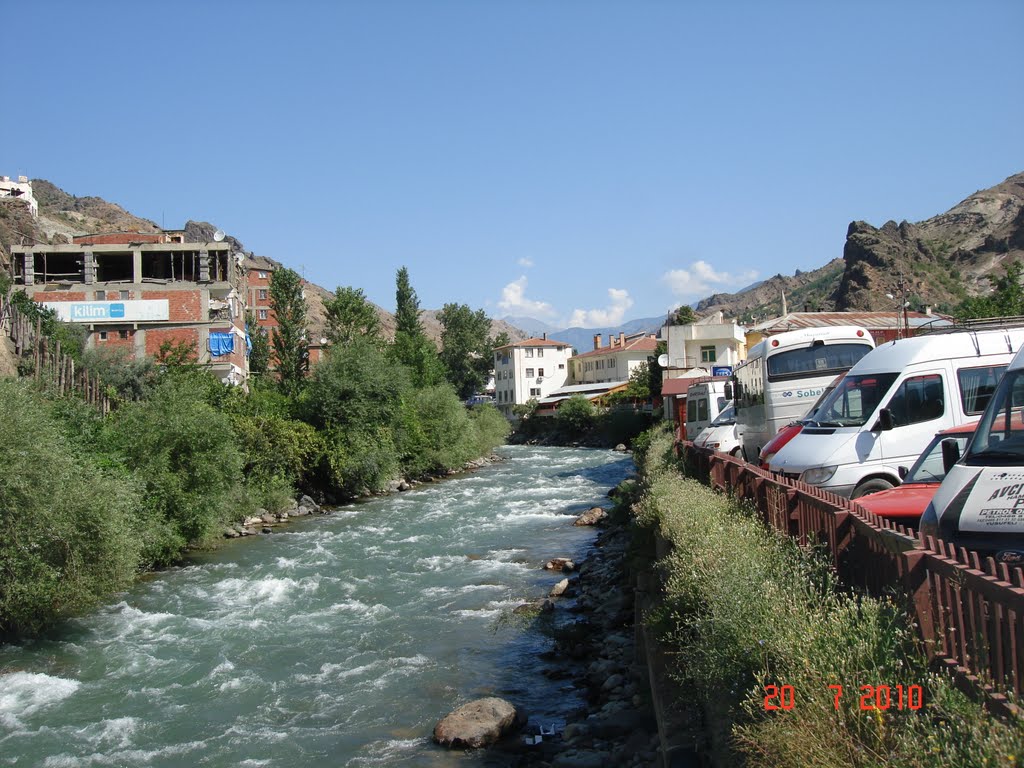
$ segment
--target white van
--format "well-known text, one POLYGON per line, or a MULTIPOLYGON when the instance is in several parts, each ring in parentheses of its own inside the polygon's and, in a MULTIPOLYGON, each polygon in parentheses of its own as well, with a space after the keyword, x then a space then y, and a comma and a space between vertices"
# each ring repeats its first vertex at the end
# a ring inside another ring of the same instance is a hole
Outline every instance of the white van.
POLYGON ((740 442, 736 429, 735 409, 730 401, 719 415, 693 439, 694 445, 700 447, 705 447, 735 456, 739 456, 741 452, 740 442))
POLYGON ((993 555, 997 561, 1015 564, 1024 563, 1024 350, 1014 358, 989 403, 974 435, 960 459, 957 444, 942 443, 946 476, 920 520, 922 533, 934 536, 985 555, 993 555))
POLYGON ((725 408, 729 399, 725 395, 725 386, 728 381, 728 377, 708 377, 690 385, 687 391, 686 402, 686 435, 691 439, 711 424, 725 408))
POLYGON ((798 434, 771 459, 771 470, 852 499, 899 485, 898 467, 912 465, 936 432, 959 424, 983 412, 1005 368, 1024 342, 1024 328, 939 332, 886 343, 864 356, 848 373, 798 434))

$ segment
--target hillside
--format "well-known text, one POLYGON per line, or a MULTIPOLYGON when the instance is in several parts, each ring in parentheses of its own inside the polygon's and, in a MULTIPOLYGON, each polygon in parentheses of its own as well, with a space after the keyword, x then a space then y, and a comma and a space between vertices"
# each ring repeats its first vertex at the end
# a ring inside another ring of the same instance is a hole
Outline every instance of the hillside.
POLYGON ((988 274, 1001 274, 1008 260, 1024 259, 1024 173, 1019 173, 990 188, 976 192, 946 212, 918 223, 887 221, 880 229, 860 220, 849 224, 843 256, 816 270, 789 276, 777 275, 749 290, 734 294, 717 294, 698 302, 697 311, 702 314, 717 309, 744 319, 762 319, 781 313, 781 293, 784 289, 789 309, 869 310, 889 310, 894 302, 887 297, 902 274, 913 310, 929 306, 941 311, 952 311, 965 297, 989 292, 988 274))
MULTIPOLYGON (((33 193, 39 204, 39 217, 34 219, 23 205, 11 204, 0 205, 0 267, 5 264, 12 245, 36 242, 53 244, 69 242, 73 236, 101 232, 132 231, 147 233, 162 231, 154 222, 134 216, 119 205, 93 196, 77 197, 42 179, 32 179, 33 193)), ((326 316, 323 302, 334 292, 315 284, 308 283, 307 299, 311 338, 323 336, 326 316)), ((187 239, 194 242, 211 241, 217 228, 214 224, 189 220, 183 228, 187 239)), ((436 343, 440 343, 441 325, 437 318, 438 310, 424 310, 422 318, 426 333, 436 343)), ((530 335, 502 320, 492 320, 492 336, 505 332, 514 342, 530 335)), ((395 325, 394 316, 381 307, 376 307, 386 334, 393 339, 395 325)), ((241 240, 229 235, 225 238, 237 251, 247 252, 241 240)))

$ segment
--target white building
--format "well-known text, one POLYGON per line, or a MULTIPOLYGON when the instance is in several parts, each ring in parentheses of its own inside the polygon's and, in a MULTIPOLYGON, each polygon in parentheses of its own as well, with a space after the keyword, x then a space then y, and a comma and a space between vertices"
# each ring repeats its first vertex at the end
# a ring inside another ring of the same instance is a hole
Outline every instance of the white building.
POLYGON ((696 375, 711 375, 713 367, 735 366, 746 357, 745 330, 733 321, 725 319, 721 311, 717 311, 691 324, 662 326, 660 336, 667 344, 668 365, 665 371, 665 378, 681 378, 696 375))
POLYGON ((0 199, 11 198, 19 200, 28 206, 31 212, 34 217, 38 216, 38 202, 34 197, 31 183, 27 176, 18 176, 17 181, 13 181, 7 176, 0 176, 0 199))
POLYGON ((594 348, 590 351, 573 357, 571 361, 571 376, 573 385, 597 383, 627 381, 635 368, 648 361, 648 357, 654 356, 658 341, 655 336, 641 333, 628 336, 620 332, 617 336, 609 335, 607 346, 601 346, 601 334, 594 334, 594 348))
POLYGON ((513 405, 524 404, 531 399, 540 400, 563 386, 569 377, 569 362, 574 349, 567 343, 547 339, 546 335, 541 338, 532 338, 496 348, 494 361, 495 377, 495 404, 506 417, 511 417, 513 405))

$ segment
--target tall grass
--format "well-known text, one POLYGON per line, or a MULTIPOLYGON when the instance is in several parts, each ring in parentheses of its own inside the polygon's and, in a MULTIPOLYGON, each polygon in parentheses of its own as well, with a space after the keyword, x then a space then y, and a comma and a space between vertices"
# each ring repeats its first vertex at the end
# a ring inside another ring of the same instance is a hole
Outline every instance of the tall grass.
POLYGON ((661 609, 651 617, 675 656, 676 680, 699 699, 710 726, 704 745, 716 765, 779 766, 1011 766, 1024 755, 1022 730, 993 719, 955 689, 948 678, 928 671, 905 614, 896 603, 838 590, 826 560, 763 526, 747 508, 678 473, 671 457, 671 436, 661 432, 640 443, 645 492, 635 507, 639 523, 657 529, 673 546, 662 565, 666 591, 661 609), (894 705, 886 710, 861 710, 861 686, 890 686, 894 705), (766 711, 766 685, 793 686, 792 708, 766 711), (896 686, 922 685, 924 708, 895 707, 896 686), (833 684, 843 686, 838 708, 833 684))

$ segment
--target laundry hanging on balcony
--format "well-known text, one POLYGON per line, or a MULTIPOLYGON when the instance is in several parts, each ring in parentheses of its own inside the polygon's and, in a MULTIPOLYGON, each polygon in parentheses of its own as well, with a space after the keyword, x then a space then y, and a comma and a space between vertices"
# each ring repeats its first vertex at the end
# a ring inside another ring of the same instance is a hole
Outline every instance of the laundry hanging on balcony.
POLYGON ((210 332, 209 337, 209 348, 211 355, 217 357, 231 354, 234 350, 234 336, 231 332, 226 333, 220 332, 210 332))

